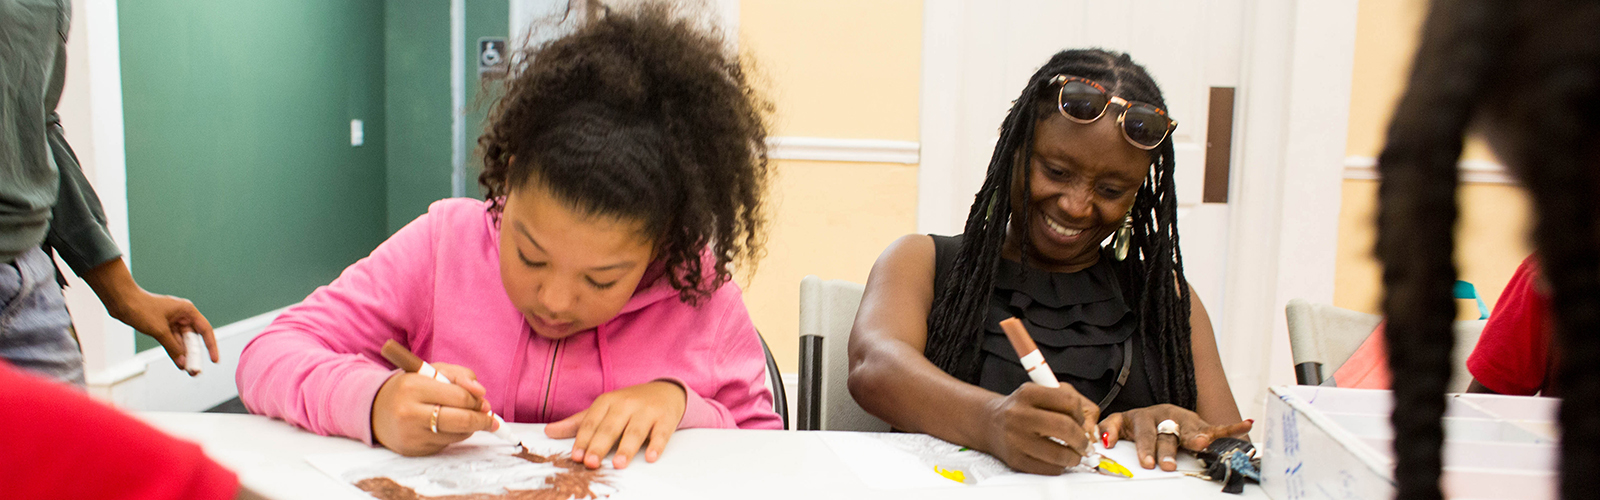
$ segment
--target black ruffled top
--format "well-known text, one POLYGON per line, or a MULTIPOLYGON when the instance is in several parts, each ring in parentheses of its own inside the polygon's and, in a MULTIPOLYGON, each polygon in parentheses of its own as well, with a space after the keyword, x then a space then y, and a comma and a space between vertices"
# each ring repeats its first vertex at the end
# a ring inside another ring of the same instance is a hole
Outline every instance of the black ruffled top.
MULTIPOLYGON (((1091 401, 1100 402, 1114 386, 1126 359, 1124 349, 1134 349, 1127 381, 1106 411, 1115 412, 1155 404, 1145 370, 1141 347, 1134 337, 1137 326, 1137 315, 1125 302, 1113 268, 1114 260, 1104 253, 1096 264, 1081 271, 1070 273, 1053 273, 1005 259, 1000 262, 987 316, 983 324, 978 385, 997 393, 1008 394, 1030 379, 1022 367, 1017 354, 998 323, 1006 318, 1015 317, 1022 321, 1060 383, 1070 384, 1091 401)), ((961 237, 934 236, 936 252, 936 279, 939 287, 953 265, 961 237)))

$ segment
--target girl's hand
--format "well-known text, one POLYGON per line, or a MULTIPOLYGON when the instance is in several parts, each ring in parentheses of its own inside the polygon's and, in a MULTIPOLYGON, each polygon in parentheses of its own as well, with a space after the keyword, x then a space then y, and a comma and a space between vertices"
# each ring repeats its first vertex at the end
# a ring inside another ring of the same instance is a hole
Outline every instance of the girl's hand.
POLYGON ((685 389, 677 384, 669 381, 654 381, 603 394, 586 410, 545 427, 546 436, 557 439, 576 438, 572 452, 572 458, 592 469, 599 468, 604 457, 615 447, 614 468, 624 469, 648 439, 645 457, 648 463, 656 461, 683 417, 687 402, 685 389))
POLYGON ((495 425, 489 414, 490 406, 484 398, 487 389, 477 382, 473 371, 459 366, 441 363, 431 365, 455 383, 448 384, 414 373, 400 373, 389 378, 379 390, 374 400, 371 416, 374 440, 389 449, 406 456, 432 455, 450 444, 464 440, 479 430, 492 430, 495 425), (437 407, 437 422, 433 421, 437 407))
POLYGON ((1244 435, 1252 429, 1253 422, 1248 420, 1226 425, 1210 425, 1194 412, 1172 404, 1162 404, 1110 415, 1099 426, 1106 434, 1103 438, 1107 447, 1113 447, 1122 437, 1132 438, 1143 469, 1153 469, 1159 461, 1162 471, 1176 471, 1176 454, 1180 441, 1183 448, 1192 452, 1202 450, 1218 438, 1244 435), (1178 424, 1179 436, 1156 433, 1159 423, 1169 418, 1178 424))
POLYGON ((986 451, 1017 471, 1045 475, 1058 475, 1080 463, 1082 457, 1091 449, 1089 438, 1090 428, 1098 418, 1099 408, 1080 394, 1072 386, 1064 384, 1058 388, 1047 388, 1030 382, 1022 385, 1009 396, 995 399, 987 410, 993 426, 986 451), (1060 444, 1049 438, 1060 439, 1060 444))

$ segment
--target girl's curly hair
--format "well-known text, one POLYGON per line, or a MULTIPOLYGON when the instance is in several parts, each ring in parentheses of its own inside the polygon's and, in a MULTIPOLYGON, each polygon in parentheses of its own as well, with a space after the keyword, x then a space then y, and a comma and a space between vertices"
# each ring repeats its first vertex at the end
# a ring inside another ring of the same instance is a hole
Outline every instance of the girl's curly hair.
POLYGON ((666 4, 648 3, 625 11, 611 10, 567 35, 519 53, 505 79, 503 96, 492 104, 487 129, 478 142, 485 166, 478 180, 496 212, 502 210, 505 196, 534 182, 583 214, 640 221, 655 245, 655 258, 666 265, 666 276, 683 301, 694 304, 730 280, 735 263, 750 269, 761 253, 765 221, 762 204, 769 172, 763 115, 771 106, 752 89, 737 57, 729 53, 715 29, 701 27, 666 4))

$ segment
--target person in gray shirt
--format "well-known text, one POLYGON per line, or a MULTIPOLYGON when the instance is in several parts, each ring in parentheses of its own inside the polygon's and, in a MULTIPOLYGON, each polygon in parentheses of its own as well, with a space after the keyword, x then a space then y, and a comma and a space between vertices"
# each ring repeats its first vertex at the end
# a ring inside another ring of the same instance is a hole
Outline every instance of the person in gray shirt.
POLYGON ((214 334, 204 316, 186 299, 147 292, 136 284, 105 224, 103 208, 64 137, 55 109, 63 88, 66 63, 66 41, 70 18, 70 0, 0 0, 0 358, 47 377, 80 385, 85 383, 82 354, 75 338, 51 251, 57 253, 95 292, 112 317, 158 340, 181 370, 186 362, 182 333, 191 330, 203 335, 212 361, 219 361, 214 334))

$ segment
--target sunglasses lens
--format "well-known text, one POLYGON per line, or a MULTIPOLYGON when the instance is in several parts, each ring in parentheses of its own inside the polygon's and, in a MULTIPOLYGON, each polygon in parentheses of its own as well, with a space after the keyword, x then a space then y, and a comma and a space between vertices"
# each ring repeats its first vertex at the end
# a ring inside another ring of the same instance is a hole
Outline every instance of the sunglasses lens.
POLYGON ((1066 115, 1079 120, 1093 120, 1100 116, 1107 106, 1108 98, 1104 92, 1083 82, 1071 81, 1063 85, 1060 95, 1060 108, 1066 115))
POLYGON ((1127 110, 1123 120, 1123 130, 1133 142, 1152 148, 1159 145, 1168 133, 1171 121, 1167 118, 1153 110, 1139 106, 1127 110))

